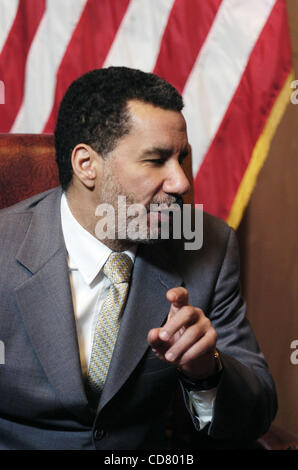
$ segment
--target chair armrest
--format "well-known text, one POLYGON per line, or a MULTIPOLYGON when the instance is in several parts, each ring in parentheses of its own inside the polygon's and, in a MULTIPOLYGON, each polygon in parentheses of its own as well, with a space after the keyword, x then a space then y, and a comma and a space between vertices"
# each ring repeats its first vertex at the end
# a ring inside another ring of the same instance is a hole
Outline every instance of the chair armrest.
POLYGON ((298 438, 292 434, 288 432, 283 430, 276 425, 272 425, 268 431, 268 432, 258 439, 257 442, 258 446, 265 450, 298 450, 298 438))

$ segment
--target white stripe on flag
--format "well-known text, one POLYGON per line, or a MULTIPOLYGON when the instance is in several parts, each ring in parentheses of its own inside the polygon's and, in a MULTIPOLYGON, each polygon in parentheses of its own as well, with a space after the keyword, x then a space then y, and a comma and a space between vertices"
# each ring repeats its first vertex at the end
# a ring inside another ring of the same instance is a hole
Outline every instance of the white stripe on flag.
POLYGON ((41 133, 52 109, 56 83, 56 74, 67 47, 87 0, 47 0, 46 10, 29 52, 26 68, 25 83, 25 93, 24 100, 13 126, 10 132, 19 133, 24 132, 41 133))
POLYGON ((126 66, 140 69, 150 73, 153 69, 159 52, 160 44, 174 0, 131 0, 129 5, 104 64, 104 67, 112 66, 126 66))
POLYGON ((187 123, 189 141, 192 147, 193 174, 196 174, 207 151, 219 127, 240 81, 253 48, 271 12, 276 0, 223 0, 216 17, 201 50, 191 73, 188 78, 183 94, 185 105, 184 115, 187 123))
POLYGON ((1 0, 0 7, 0 54, 8 35, 15 18, 18 7, 18 0, 1 0))

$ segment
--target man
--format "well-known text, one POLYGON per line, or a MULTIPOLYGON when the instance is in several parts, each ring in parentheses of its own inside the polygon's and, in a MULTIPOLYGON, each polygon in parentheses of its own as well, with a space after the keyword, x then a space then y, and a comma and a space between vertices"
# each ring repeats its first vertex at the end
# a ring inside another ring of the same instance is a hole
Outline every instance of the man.
POLYGON ((170 405, 180 382, 186 405, 197 431, 198 443, 203 432, 218 440, 254 439, 267 430, 276 412, 276 397, 273 381, 245 316, 245 308, 239 289, 237 248, 233 232, 224 222, 204 213, 203 246, 199 249, 185 249, 185 241, 174 236, 174 214, 155 210, 156 206, 181 208, 183 195, 190 187, 181 165, 188 152, 186 125, 182 113, 182 98, 172 86, 154 75, 122 67, 90 71, 71 85, 61 103, 55 134, 56 150, 61 186, 2 211, 0 219, 1 259, 0 336, 5 345, 5 363, 0 370, 0 449, 143 449, 162 448, 165 423, 170 405), (144 209, 138 220, 142 230, 129 232, 128 225, 134 222, 131 210, 137 206, 144 209), (171 240, 162 240, 162 226, 170 225, 171 240), (119 208, 119 197, 125 200, 127 207, 124 218, 119 208), (106 233, 101 224, 103 215, 102 208, 106 209, 106 233))

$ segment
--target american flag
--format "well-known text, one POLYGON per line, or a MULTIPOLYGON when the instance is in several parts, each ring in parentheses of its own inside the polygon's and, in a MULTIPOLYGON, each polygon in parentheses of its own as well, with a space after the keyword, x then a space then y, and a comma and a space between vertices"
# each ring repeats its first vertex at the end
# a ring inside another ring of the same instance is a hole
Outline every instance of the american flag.
POLYGON ((232 226, 237 227, 269 148, 272 137, 288 102, 291 89, 291 57, 285 0, 0 0, 0 80, 3 99, 0 105, 0 132, 25 133, 53 133, 60 100, 70 83, 79 76, 94 68, 123 65, 155 73, 169 81, 182 93, 185 104, 184 115, 187 122, 189 140, 191 144, 195 194, 195 202, 204 203, 204 209, 228 221, 232 226))

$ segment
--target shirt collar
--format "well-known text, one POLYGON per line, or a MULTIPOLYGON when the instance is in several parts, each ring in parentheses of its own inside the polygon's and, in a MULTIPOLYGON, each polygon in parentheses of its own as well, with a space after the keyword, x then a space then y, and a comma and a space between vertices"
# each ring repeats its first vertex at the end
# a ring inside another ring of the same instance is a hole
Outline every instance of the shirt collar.
MULTIPOLYGON (((109 256, 112 250, 82 227, 73 215, 68 205, 66 194, 63 192, 61 199, 61 215, 62 229, 66 247, 69 257, 69 268, 79 270, 85 282, 89 285, 92 283, 99 272, 103 267, 109 256)), ((124 252, 130 256, 133 263, 135 259, 136 246, 131 249, 124 252)))

